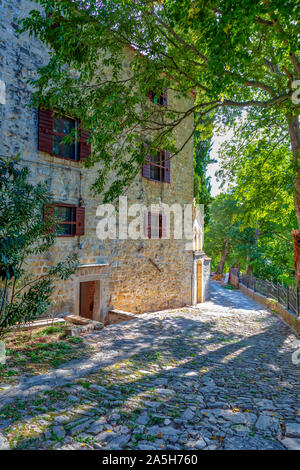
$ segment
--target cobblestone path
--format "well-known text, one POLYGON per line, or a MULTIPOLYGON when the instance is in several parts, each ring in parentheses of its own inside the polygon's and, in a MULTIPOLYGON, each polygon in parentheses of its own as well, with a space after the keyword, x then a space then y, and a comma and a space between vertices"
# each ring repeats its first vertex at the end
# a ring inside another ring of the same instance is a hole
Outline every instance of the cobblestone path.
POLYGON ((141 315, 137 320, 110 326, 101 331, 89 335, 86 339, 96 349, 92 358, 72 361, 48 374, 32 377, 23 377, 19 384, 12 386, 0 385, 0 449, 141 449, 150 450, 175 449, 300 449, 300 364, 293 364, 292 355, 296 349, 296 336, 282 321, 240 292, 228 290, 213 282, 211 300, 194 308, 186 308, 141 315))

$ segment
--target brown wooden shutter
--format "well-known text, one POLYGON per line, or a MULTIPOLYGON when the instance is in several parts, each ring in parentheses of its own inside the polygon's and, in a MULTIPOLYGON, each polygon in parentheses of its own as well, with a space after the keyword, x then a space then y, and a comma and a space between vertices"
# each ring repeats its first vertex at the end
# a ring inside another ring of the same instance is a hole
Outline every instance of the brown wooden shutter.
POLYGON ((162 214, 160 214, 158 215, 159 221, 159 231, 158 238, 162 238, 162 214))
POLYGON ((149 162, 144 165, 143 164, 142 171, 142 176, 148 179, 150 179, 150 157, 148 154, 146 157, 146 162, 149 162))
MULTIPOLYGON (((144 215, 144 234, 145 238, 149 238, 149 212, 145 212, 144 215)), ((151 217, 150 219, 150 227, 151 225, 151 217)))
POLYGON ((148 91, 147 95, 148 99, 150 99, 153 103, 154 98, 154 94, 152 90, 151 90, 149 91, 148 91))
POLYGON ((162 96, 163 96, 163 106, 167 108, 168 106, 168 101, 167 90, 165 90, 165 91, 162 96))
MULTIPOLYGON (((54 213, 55 209, 55 205, 53 204, 54 205, 50 204, 52 205, 45 205, 44 208, 43 214, 43 218, 45 222, 48 222, 49 219, 53 218, 54 213)), ((49 229, 49 233, 54 233, 55 231, 55 224, 49 229)))
POLYGON ((148 238, 151 239, 152 223, 152 213, 150 212, 148 212, 148 238))
POLYGON ((165 214, 160 214, 160 225, 161 223, 160 234, 161 238, 166 238, 167 236, 167 218, 165 214))
POLYGON ((164 165, 165 166, 164 173, 164 182, 169 183, 170 183, 170 162, 171 164, 170 156, 171 156, 169 152, 164 151, 164 160, 165 158, 164 165))
POLYGON ((87 142, 90 136, 90 131, 88 130, 81 129, 81 133, 79 145, 79 158, 80 160, 84 160, 90 156, 91 152, 91 144, 87 142))
POLYGON ((46 152, 52 155, 53 153, 53 111, 47 109, 43 109, 39 108, 38 113, 38 150, 46 152))
POLYGON ((85 223, 85 208, 80 206, 81 207, 76 207, 76 230, 75 234, 76 236, 80 236, 84 235, 85 223))
MULTIPOLYGON (((150 179, 150 159, 151 161, 150 155, 146 155, 145 161, 148 162, 144 164, 142 168, 142 176, 148 179, 150 179)), ((147 150, 148 144, 144 143, 143 145, 144 145, 145 150, 147 150)))

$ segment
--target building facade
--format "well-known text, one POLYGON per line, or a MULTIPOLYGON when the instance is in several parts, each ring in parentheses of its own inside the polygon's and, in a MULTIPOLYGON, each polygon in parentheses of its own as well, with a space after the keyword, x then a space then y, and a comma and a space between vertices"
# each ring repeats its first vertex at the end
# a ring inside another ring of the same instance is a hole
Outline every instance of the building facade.
MULTIPOLYGON (((83 162, 90 150, 84 134, 79 145, 69 146, 60 144, 63 131, 77 125, 73 118, 57 119, 51 113, 28 107, 32 91, 25 79, 36 77, 38 67, 48 62, 48 51, 40 41, 18 32, 17 21, 33 8, 31 0, 1 0, 0 5, 0 87, 1 91, 0 112, 0 156, 20 156, 21 164, 29 167, 31 180, 35 182, 46 182, 55 202, 56 211, 62 222, 53 247, 47 254, 28 260, 28 267, 37 275, 45 273, 50 266, 65 258, 69 253, 77 252, 80 262, 77 272, 68 281, 62 282, 57 286, 53 300, 53 312, 59 314, 76 314, 103 321, 108 309, 117 309, 135 313, 173 308, 202 301, 208 296, 207 281, 209 277, 209 262, 202 251, 202 242, 187 249, 186 239, 164 239, 164 216, 162 211, 152 215, 152 225, 156 225, 158 233, 156 237, 140 239, 98 239, 97 234, 97 208, 102 202, 100 197, 95 197, 90 189, 96 175, 96 168, 84 168, 83 162)), ((126 192, 128 206, 138 203, 148 208, 152 203, 160 206, 178 204, 182 206, 193 203, 193 143, 191 140, 177 157, 166 163, 163 156, 157 155, 155 164, 148 162, 126 192)), ((192 116, 178 127, 175 136, 179 149, 191 131, 194 122, 192 116)), ((187 104, 184 99, 175 103, 172 93, 168 92, 168 101, 175 106, 184 108, 187 104)), ((200 221, 197 233, 201 235, 202 226, 200 221)))

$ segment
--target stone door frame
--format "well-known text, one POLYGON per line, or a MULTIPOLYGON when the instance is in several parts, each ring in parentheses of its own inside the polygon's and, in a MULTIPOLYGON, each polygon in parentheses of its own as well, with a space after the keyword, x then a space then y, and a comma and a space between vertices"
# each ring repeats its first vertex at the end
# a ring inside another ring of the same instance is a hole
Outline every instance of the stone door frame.
POLYGON ((202 302, 205 300, 204 291, 205 288, 203 276, 204 276, 204 260, 205 256, 206 256, 204 252, 194 252, 193 261, 193 265, 192 286, 192 305, 197 305, 198 303, 198 293, 197 268, 198 263, 201 263, 202 273, 202 283, 201 296, 202 302))
POLYGON ((92 265, 88 266, 82 265, 77 270, 77 275, 75 279, 74 288, 74 293, 75 315, 80 316, 80 283, 83 282, 94 281, 95 283, 94 305, 93 314, 93 320, 98 321, 103 321, 105 317, 106 313, 106 307, 105 284, 104 279, 105 275, 103 267, 107 265, 92 265))

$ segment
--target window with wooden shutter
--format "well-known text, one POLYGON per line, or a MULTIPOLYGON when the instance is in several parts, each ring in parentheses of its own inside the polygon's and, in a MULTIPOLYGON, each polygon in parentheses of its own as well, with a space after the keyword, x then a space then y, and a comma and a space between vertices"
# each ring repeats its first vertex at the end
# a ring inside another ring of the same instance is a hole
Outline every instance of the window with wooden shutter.
POLYGON ((38 150, 49 153, 49 154, 53 155, 53 115, 51 110, 47 109, 43 109, 39 108, 38 113, 38 150))
POLYGON ((153 102, 154 98, 154 93, 151 89, 149 92, 148 90, 147 97, 149 100, 153 102))
POLYGON ((85 208, 80 206, 76 208, 76 236, 80 236, 84 235, 85 225, 85 208))
POLYGON ((76 207, 71 205, 65 204, 55 204, 55 215, 58 220, 56 232, 56 236, 65 237, 70 237, 75 236, 76 230, 76 207))
POLYGON ((165 151, 164 154, 164 169, 165 167, 164 176, 164 182, 166 183, 170 183, 170 176, 171 178, 170 172, 171 168, 169 167, 171 166, 170 153, 165 151))
POLYGON ((150 179, 150 157, 148 154, 146 157, 146 162, 148 162, 144 164, 142 168, 142 176, 148 179, 150 179))
POLYGON ((87 142, 90 136, 90 132, 91 131, 82 129, 81 132, 79 146, 79 158, 80 160, 84 160, 90 156, 91 152, 91 144, 88 142, 87 142))
POLYGON ((79 140, 77 136, 79 122, 78 120, 67 116, 61 117, 54 115, 52 110, 44 109, 39 109, 38 114, 38 150, 45 152, 60 158, 77 161, 87 159, 91 153, 91 144, 87 141, 90 137, 90 131, 82 128, 80 138, 79 140), (70 134, 74 134, 74 142, 68 143, 63 142, 64 138, 70 134))
MULTIPOLYGON (((142 176, 148 179, 150 179, 150 155, 146 155, 145 159, 146 163, 142 166, 142 176)), ((146 152, 147 152, 148 144, 144 142, 143 144, 145 151, 146 152)))
POLYGON ((68 117, 63 117, 53 116, 53 153, 55 156, 72 160, 78 160, 78 145, 76 139, 77 128, 77 124, 76 120, 68 117), (76 141, 69 143, 63 143, 65 137, 73 133, 76 141))
POLYGON ((165 214, 160 214, 161 216, 161 227, 160 231, 161 235, 160 238, 166 238, 167 236, 167 218, 165 214))
POLYGON ((167 89, 162 95, 162 107, 163 105, 166 109, 168 106, 168 102, 167 89))
POLYGON ((150 239, 158 239, 165 238, 167 235, 167 218, 165 214, 152 212, 148 212, 146 215, 145 220, 146 225, 145 228, 145 236, 150 239))
MULTIPOLYGON (((55 209, 54 205, 50 204, 52 205, 45 205, 44 208, 43 218, 47 226, 54 217, 54 211, 55 209)), ((54 233, 55 231, 55 224, 52 225, 52 222, 49 228, 49 232, 47 229, 47 233, 54 233)))
POLYGON ((142 168, 142 176, 153 181, 170 183, 170 159, 169 161, 170 154, 163 150, 159 150, 151 155, 147 155, 147 163, 142 168))
POLYGON ((155 95, 155 93, 154 92, 150 90, 147 94, 147 96, 153 103, 167 108, 168 107, 168 103, 167 90, 159 95, 155 95))
POLYGON ((44 208, 44 219, 47 220, 51 215, 51 218, 54 214, 57 221, 57 227, 53 227, 53 231, 57 237, 69 237, 80 236, 84 235, 85 219, 85 207, 76 207, 75 205, 60 203, 55 203, 51 205, 44 208))

